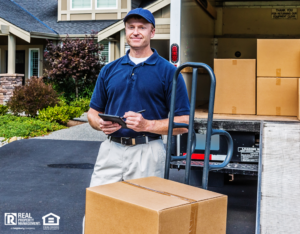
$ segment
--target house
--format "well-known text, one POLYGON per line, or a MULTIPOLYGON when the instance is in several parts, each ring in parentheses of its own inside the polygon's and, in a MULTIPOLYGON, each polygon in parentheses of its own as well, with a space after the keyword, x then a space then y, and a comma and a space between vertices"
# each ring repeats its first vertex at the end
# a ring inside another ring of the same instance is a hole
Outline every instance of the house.
POLYGON ((106 57, 108 62, 112 61, 124 55, 128 47, 125 38, 124 24, 122 20, 130 10, 138 7, 142 7, 149 10, 154 14, 156 21, 156 34, 151 43, 151 46, 157 49, 160 54, 167 59, 169 59, 170 17, 170 0, 64 0, 0 0, 0 104, 8 100, 12 94, 13 86, 20 85, 22 81, 32 76, 42 76, 45 65, 43 55, 47 43, 46 39, 52 40, 56 42, 68 35, 72 38, 82 38, 93 30, 98 32, 98 41, 106 47, 103 53, 106 57))

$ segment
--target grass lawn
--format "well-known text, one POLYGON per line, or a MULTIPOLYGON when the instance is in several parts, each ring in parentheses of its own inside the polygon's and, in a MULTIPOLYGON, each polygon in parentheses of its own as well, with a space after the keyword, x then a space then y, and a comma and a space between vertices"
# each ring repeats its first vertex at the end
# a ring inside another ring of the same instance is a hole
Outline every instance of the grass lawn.
POLYGON ((23 117, 10 115, 8 114, 9 115, 0 116, 0 137, 9 138, 16 136, 25 138, 45 135, 53 131, 63 129, 68 127, 61 125, 57 123, 52 123, 47 121, 43 121, 36 119, 28 117, 23 117))

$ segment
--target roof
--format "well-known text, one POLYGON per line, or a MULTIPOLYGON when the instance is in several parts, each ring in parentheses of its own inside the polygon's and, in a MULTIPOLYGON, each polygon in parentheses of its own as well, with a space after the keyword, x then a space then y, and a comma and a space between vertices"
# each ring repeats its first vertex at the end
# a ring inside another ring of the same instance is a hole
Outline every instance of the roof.
MULTIPOLYGON (((50 33, 55 34, 82 34, 91 33, 92 30, 98 32, 112 25, 121 20, 102 20, 80 21, 63 21, 57 22, 58 2, 57 0, 0 0, 0 17, 7 21, 28 32, 50 33)), ((132 8, 145 7, 158 0, 132 0, 132 8)))
POLYGON ((139 7, 142 8, 144 8, 153 3, 157 1, 158 0, 144 0, 142 1, 141 2, 141 3, 139 7))
POLYGON ((156 1, 158 0, 131 0, 132 8, 133 9, 138 8, 142 8, 146 7, 151 4, 155 2, 156 1))
POLYGON ((25 11, 16 4, 13 2, 9 0, 0 0, 0 18, 1 18, 22 29, 28 32, 32 32, 33 31, 37 32, 50 33, 54 33, 56 32, 50 29, 37 19, 36 18, 25 11))
POLYGON ((0 0, 0 17, 7 21, 28 32, 52 33, 55 34, 82 34, 91 33, 92 30, 98 32, 120 20, 108 20, 74 21, 63 21, 57 22, 58 0, 0 0))

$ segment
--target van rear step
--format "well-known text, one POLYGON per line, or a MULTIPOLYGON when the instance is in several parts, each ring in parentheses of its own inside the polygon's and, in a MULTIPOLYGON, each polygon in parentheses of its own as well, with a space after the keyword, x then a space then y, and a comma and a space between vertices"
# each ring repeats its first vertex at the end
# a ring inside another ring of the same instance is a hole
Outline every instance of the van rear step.
MULTIPOLYGON (((229 174, 237 174, 246 175, 257 176, 258 174, 258 164, 235 163, 229 163, 224 169, 213 171, 211 172, 215 172, 229 174)), ((176 162, 171 162, 171 163, 170 167, 174 169, 185 169, 186 163, 186 161, 174 161, 176 162)), ((191 164, 191 169, 194 170, 202 170, 204 162, 202 161, 192 161, 191 164)), ((218 165, 222 163, 220 162, 210 162, 210 164, 214 165, 218 165)))

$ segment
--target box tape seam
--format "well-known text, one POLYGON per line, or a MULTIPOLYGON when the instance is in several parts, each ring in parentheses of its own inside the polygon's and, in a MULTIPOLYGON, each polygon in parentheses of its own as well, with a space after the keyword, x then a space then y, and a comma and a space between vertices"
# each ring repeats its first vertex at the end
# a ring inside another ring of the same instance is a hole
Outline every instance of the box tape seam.
POLYGON ((189 234, 196 234, 197 224, 198 206, 197 200, 192 199, 174 194, 163 191, 160 191, 146 187, 136 184, 127 181, 123 181, 121 182, 138 188, 139 188, 153 192, 163 195, 168 196, 175 197, 188 202, 191 204, 190 223, 189 230, 189 234))
POLYGON ((281 69, 276 69, 276 76, 281 77, 281 69))
POLYGON ((237 113, 237 109, 236 106, 232 106, 232 114, 236 114, 237 113))
POLYGON ((276 85, 281 85, 281 78, 276 78, 276 85))
POLYGON ((281 107, 276 107, 276 115, 281 115, 281 107))

